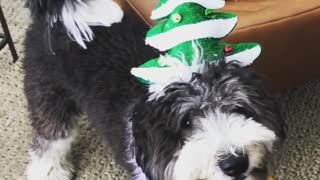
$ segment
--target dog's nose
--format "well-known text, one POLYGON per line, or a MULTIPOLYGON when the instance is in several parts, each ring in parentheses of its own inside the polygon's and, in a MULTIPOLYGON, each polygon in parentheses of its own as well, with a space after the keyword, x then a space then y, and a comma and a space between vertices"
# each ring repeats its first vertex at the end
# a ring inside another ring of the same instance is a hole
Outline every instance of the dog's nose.
POLYGON ((218 164, 220 168, 223 172, 225 174, 232 177, 239 177, 243 175, 247 170, 249 166, 249 160, 248 155, 244 154, 243 154, 235 156, 236 155, 229 155, 224 157, 218 164))

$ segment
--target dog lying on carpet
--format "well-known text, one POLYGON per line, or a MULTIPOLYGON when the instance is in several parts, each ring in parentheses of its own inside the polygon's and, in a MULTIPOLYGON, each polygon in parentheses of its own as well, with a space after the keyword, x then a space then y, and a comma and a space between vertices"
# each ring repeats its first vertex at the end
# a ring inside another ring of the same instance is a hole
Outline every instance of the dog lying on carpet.
POLYGON ((31 11, 33 20, 26 37, 26 56, 24 62, 25 76, 24 85, 33 128, 33 140, 31 161, 27 170, 28 180, 72 180, 75 171, 74 166, 68 158, 72 143, 76 135, 77 117, 84 112, 93 126, 109 145, 112 149, 117 162, 125 168, 132 180, 265 180, 274 150, 273 146, 284 137, 283 123, 276 103, 266 90, 263 82, 252 70, 241 68, 236 61, 227 64, 222 60, 215 64, 203 63, 198 73, 189 74, 189 80, 170 82, 167 86, 160 88, 148 87, 138 82, 130 73, 130 69, 143 63, 149 59, 158 56, 155 50, 145 45, 144 38, 148 28, 130 13, 124 14, 118 5, 110 0, 28 0, 27 4, 31 11))

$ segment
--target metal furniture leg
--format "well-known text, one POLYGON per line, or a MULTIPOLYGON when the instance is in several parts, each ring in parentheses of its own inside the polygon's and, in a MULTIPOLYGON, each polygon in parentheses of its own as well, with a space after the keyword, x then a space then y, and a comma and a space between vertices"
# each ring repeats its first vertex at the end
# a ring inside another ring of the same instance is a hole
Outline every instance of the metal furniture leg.
POLYGON ((10 33, 4 16, 1 6, 0 7, 0 22, 3 29, 4 34, 0 34, 0 50, 5 47, 6 44, 8 44, 10 50, 13 58, 13 62, 15 63, 18 59, 18 56, 10 33))

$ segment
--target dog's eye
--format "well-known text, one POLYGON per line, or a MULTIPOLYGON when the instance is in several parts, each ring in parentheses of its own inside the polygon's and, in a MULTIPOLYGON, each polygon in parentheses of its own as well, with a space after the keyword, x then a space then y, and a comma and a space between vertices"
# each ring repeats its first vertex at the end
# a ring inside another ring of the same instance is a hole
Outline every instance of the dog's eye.
POLYGON ((184 120, 182 126, 185 128, 187 128, 191 126, 191 122, 188 120, 185 121, 184 120))
POLYGON ((244 116, 247 118, 253 117, 253 114, 251 113, 243 107, 237 106, 234 110, 233 108, 233 112, 244 116))
POLYGON ((182 119, 181 123, 181 127, 184 129, 190 128, 191 126, 191 120, 189 116, 187 115, 182 119))
POLYGON ((240 114, 243 114, 245 110, 244 109, 243 107, 237 106, 233 109, 233 112, 240 114))

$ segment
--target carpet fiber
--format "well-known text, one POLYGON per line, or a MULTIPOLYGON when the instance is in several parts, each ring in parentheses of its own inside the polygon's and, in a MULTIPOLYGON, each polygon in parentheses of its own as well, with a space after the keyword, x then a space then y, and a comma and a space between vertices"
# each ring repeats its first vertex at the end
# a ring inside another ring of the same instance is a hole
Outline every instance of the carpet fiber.
MULTIPOLYGON (((25 180, 25 168, 29 159, 28 152, 30 148, 31 140, 31 128, 28 120, 26 108, 26 101, 23 92, 23 74, 22 65, 23 57, 25 32, 30 22, 29 13, 27 9, 23 7, 23 0, 4 0, 0 1, 8 22, 20 59, 16 64, 12 64, 12 59, 8 47, 0 52, 0 179, 9 180, 25 180)), ((299 87, 290 90, 281 97, 281 101, 283 106, 284 117, 289 127, 288 138, 283 150, 279 168, 277 170, 277 180, 320 180, 320 174, 320 81, 311 81, 299 87)), ((99 140, 94 131, 90 129, 85 120, 82 120, 79 128, 80 134, 73 148, 75 159, 78 159, 78 163, 79 169, 76 180, 115 180, 128 179, 124 172, 116 165, 112 159, 110 151, 107 147, 100 145, 99 140)))

